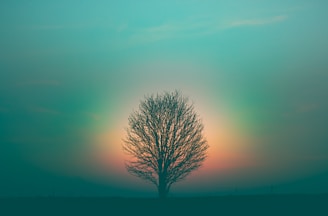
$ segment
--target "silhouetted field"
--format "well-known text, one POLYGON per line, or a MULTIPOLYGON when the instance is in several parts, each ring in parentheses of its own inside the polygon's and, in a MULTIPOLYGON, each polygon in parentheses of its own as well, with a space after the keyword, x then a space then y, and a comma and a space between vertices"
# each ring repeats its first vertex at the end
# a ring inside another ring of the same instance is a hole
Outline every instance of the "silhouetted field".
POLYGON ((156 198, 88 198, 84 197, 76 198, 52 197, 18 198, 0 198, 0 215, 62 215, 157 215, 165 215, 169 216, 174 215, 271 215, 328 215, 328 194, 323 194, 319 195, 263 195, 241 196, 200 197, 186 198, 169 198, 165 200, 160 200, 156 198))

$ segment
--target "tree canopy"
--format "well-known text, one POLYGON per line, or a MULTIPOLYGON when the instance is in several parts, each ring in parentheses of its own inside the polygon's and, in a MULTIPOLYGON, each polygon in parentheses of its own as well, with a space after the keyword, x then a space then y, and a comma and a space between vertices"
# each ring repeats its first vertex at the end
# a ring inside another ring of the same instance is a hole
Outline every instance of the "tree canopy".
POLYGON ((159 197, 163 198, 166 197, 172 184, 184 179, 187 175, 201 166, 206 157, 206 150, 209 148, 207 142, 203 135, 203 125, 199 117, 194 110, 194 106, 188 103, 188 98, 182 97, 180 93, 176 91, 172 93, 165 92, 164 94, 153 96, 155 95, 148 96, 140 103, 139 110, 132 113, 129 117, 129 126, 127 129, 127 135, 123 145, 124 151, 131 156, 130 160, 126 162, 126 167, 129 173, 133 175, 148 181, 156 185, 159 193, 159 197))

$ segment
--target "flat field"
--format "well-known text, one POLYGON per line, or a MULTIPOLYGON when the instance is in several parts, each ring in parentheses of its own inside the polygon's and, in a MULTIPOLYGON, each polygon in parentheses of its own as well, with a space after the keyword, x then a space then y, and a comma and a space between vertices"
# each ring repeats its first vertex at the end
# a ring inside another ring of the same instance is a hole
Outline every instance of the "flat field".
POLYGON ((299 194, 297 195, 256 195, 204 197, 174 198, 169 198, 165 200, 160 200, 156 198, 136 198, 104 197, 41 197, 19 198, 0 198, 0 215, 4 216, 9 215, 70 215, 74 216, 87 215, 155 215, 168 215, 166 216, 177 215, 185 216, 192 215, 264 215, 321 215, 328 216, 328 194, 306 195, 299 194))

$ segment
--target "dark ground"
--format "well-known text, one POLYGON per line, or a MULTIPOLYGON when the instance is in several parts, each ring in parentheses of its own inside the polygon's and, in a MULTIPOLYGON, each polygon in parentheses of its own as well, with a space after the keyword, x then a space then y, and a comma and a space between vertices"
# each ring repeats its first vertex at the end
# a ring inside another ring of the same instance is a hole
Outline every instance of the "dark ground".
POLYGON ((88 198, 84 197, 74 198, 46 197, 24 198, 0 198, 0 215, 4 216, 9 215, 79 215, 157 215, 205 215, 295 215, 328 215, 328 194, 323 194, 319 195, 263 195, 241 196, 200 197, 192 198, 169 198, 166 200, 161 200, 154 198, 88 198))

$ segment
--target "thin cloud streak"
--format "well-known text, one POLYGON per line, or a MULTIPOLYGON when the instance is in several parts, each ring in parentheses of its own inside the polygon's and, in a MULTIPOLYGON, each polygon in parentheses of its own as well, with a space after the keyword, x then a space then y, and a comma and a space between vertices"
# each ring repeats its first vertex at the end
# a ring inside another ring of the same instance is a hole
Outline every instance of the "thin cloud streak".
POLYGON ((31 111, 35 113, 40 113, 44 114, 57 115, 61 114, 60 112, 56 110, 43 107, 35 106, 37 107, 31 107, 30 110, 31 111))
POLYGON ((113 28, 114 27, 110 24, 104 25, 98 23, 94 23, 90 22, 91 23, 86 23, 66 24, 57 24, 59 25, 54 24, 34 25, 17 26, 17 30, 23 30, 42 31, 51 31, 70 30, 85 30, 97 28, 105 29, 109 28, 113 28))
POLYGON ((230 28, 234 28, 246 26, 250 26, 254 27, 268 25, 276 23, 282 22, 288 19, 288 15, 282 15, 269 18, 250 19, 246 19, 234 21, 227 24, 209 21, 197 22, 189 22, 169 23, 142 29, 134 31, 128 40, 130 45, 135 45, 154 42, 162 40, 166 40, 176 38, 190 38, 202 36, 215 34, 221 31, 226 30, 230 28))
POLYGON ((91 112, 85 112, 84 114, 88 117, 95 121, 97 121, 101 119, 101 116, 99 114, 91 112))
POLYGON ((31 86, 59 86, 62 84, 59 81, 55 80, 33 80, 29 81, 25 81, 16 83, 17 88, 18 87, 31 86))
POLYGON ((319 105, 314 103, 310 104, 305 104, 298 107, 297 112, 300 113, 306 113, 310 112, 315 111, 319 108, 319 105))
POLYGON ((36 25, 34 26, 30 26, 26 27, 27 29, 36 30, 59 30, 66 29, 69 27, 62 25, 36 25))
POLYGON ((133 46, 142 44, 155 42, 163 40, 167 40, 177 38, 185 38, 183 39, 197 37, 214 33, 218 31, 213 23, 209 22, 198 22, 194 23, 186 22, 180 22, 178 23, 168 23, 157 26, 141 29, 134 31, 130 37, 128 37, 128 45, 133 46))
POLYGON ((229 27, 233 27, 250 26, 255 26, 266 25, 280 22, 284 21, 289 17, 285 15, 280 15, 282 16, 277 16, 266 19, 247 19, 235 21, 230 23, 229 26, 229 27))

